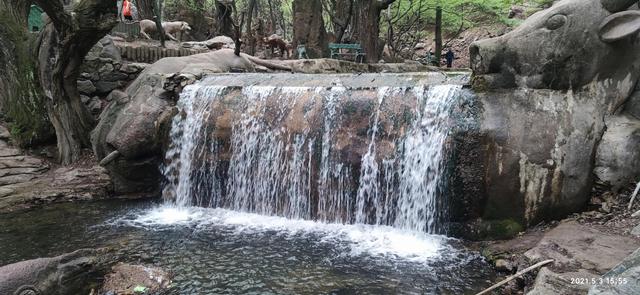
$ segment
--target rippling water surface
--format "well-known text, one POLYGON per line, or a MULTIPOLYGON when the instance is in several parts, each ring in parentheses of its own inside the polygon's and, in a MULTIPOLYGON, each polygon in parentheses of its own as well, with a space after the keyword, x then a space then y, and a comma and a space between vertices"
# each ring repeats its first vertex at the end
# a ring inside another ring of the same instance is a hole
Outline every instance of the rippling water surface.
POLYGON ((174 293, 181 294, 471 294, 489 285, 495 276, 478 254, 464 249, 458 241, 441 236, 422 234, 381 226, 327 224, 316 222, 263 216, 218 209, 191 208, 181 209, 145 202, 106 202, 102 203, 53 205, 46 208, 27 212, 0 215, 0 265, 38 257, 57 255, 85 247, 110 246, 120 249, 126 261, 160 266, 174 273, 174 293))

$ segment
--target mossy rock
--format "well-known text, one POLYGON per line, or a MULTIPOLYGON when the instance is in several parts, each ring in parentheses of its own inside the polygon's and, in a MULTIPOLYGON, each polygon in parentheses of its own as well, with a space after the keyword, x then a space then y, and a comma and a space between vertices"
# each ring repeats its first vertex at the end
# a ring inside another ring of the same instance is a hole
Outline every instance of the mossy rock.
POLYGON ((519 223, 512 219, 494 220, 485 220, 479 219, 472 222, 454 224, 450 224, 450 235, 464 239, 477 241, 484 240, 501 240, 510 239, 516 236, 525 229, 520 223, 519 223))
POLYGON ((504 220, 486 221, 481 224, 481 231, 485 233, 489 237, 493 239, 509 239, 515 237, 516 235, 524 230, 523 226, 517 222, 511 219, 506 219, 504 220))

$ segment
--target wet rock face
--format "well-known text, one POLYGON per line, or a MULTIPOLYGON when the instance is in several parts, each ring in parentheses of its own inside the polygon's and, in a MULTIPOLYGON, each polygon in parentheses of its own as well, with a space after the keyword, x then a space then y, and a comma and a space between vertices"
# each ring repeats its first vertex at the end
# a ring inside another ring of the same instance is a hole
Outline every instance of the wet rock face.
POLYGON ((632 0, 564 0, 556 3, 553 7, 534 14, 515 30, 501 37, 479 41, 471 46, 471 66, 474 71, 472 82, 482 108, 478 133, 484 161, 484 199, 481 203, 481 217, 492 220, 515 220, 526 226, 545 220, 563 217, 585 207, 593 182, 594 160, 598 159, 596 173, 601 180, 615 185, 638 175, 637 169, 628 167, 638 158, 636 149, 612 147, 621 144, 628 147, 633 144, 638 120, 631 115, 628 123, 619 124, 620 119, 606 119, 623 109, 632 115, 637 108, 629 100, 640 74, 640 41, 636 39, 640 26, 640 11, 632 0))
POLYGON ((604 134, 598 148, 596 156, 596 166, 594 171, 598 179, 602 182, 617 188, 623 187, 631 183, 635 183, 640 175, 640 121, 627 114, 623 114, 611 117, 606 120, 607 130, 604 134))
POLYGON ((593 93, 569 93, 546 90, 516 90, 477 94, 482 107, 482 113, 480 117, 480 133, 484 154, 484 182, 486 190, 486 201, 483 207, 483 218, 496 220, 503 219, 513 219, 527 226, 545 220, 562 217, 582 209, 586 205, 592 183, 593 160, 598 142, 604 130, 603 118, 605 113, 602 100, 592 98, 593 93))
MULTIPOLYGON (((239 69, 249 72, 256 72, 256 64, 245 56, 239 57, 235 56, 232 50, 224 50, 178 58, 165 58, 146 68, 134 82, 123 92, 113 91, 118 98, 107 99, 111 101, 102 114, 100 122, 92 134, 92 142, 94 150, 99 159, 103 159, 117 150, 119 156, 105 164, 113 179, 116 192, 123 193, 151 192, 157 189, 160 182, 158 170, 163 156, 163 148, 167 144, 168 130, 176 111, 174 107, 182 87, 207 74, 217 74, 239 69)), ((292 86, 311 87, 320 86, 331 87, 338 77, 326 75, 306 75, 302 78, 299 74, 268 74, 254 75, 245 74, 239 75, 220 76, 220 85, 233 86, 240 82, 250 85, 281 86, 292 86)), ((352 88, 375 88, 381 85, 392 85, 397 82, 407 86, 419 84, 421 77, 408 75, 368 76, 352 76, 352 88)), ((446 76, 433 73, 432 78, 439 83, 446 81, 446 76)), ((366 119, 353 124, 366 124, 371 113, 365 113, 366 119)), ((361 99, 367 103, 375 102, 375 96, 361 99)), ((358 129, 366 135, 366 126, 358 129)), ((346 137, 343 144, 351 144, 346 137)), ((229 107, 228 111, 232 112, 233 108, 229 107)), ((234 110, 239 113, 245 110, 234 110)))

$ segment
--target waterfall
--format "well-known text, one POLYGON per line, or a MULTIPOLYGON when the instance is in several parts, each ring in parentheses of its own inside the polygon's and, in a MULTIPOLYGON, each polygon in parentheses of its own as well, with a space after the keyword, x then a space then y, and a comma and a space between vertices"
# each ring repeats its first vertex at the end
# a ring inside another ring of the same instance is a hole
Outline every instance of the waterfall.
MULTIPOLYGON (((436 224, 439 212, 437 205, 439 195, 445 162, 445 142, 447 138, 449 129, 445 124, 450 113, 455 93, 460 88, 447 86, 434 86, 427 94, 417 93, 417 97, 426 99, 422 110, 418 109, 418 113, 408 134, 402 142, 401 146, 402 154, 399 160, 398 179, 399 181, 397 211, 395 222, 396 227, 424 232, 437 232, 436 224)), ((424 91, 424 89, 417 89, 417 91, 424 91)))
POLYGON ((232 87, 212 86, 201 83, 185 87, 177 106, 179 112, 173 120, 163 171, 166 179, 163 197, 177 206, 198 206, 226 208, 231 210, 298 219, 309 219, 332 223, 355 223, 383 225, 419 232, 436 233, 444 209, 442 204, 445 169, 448 157, 446 145, 451 123, 450 115, 460 96, 461 86, 455 85, 404 87, 381 87, 374 91, 375 101, 364 99, 346 87, 281 87, 247 86, 240 90, 232 87), (351 119, 363 114, 369 116, 366 136, 351 119), (408 113, 393 117, 388 113, 401 107, 408 99, 413 107, 408 113), (361 151, 358 161, 349 158, 351 149, 361 151), (217 130, 220 121, 230 122, 231 129, 217 130), (239 114, 227 115, 224 109, 235 106, 239 114))

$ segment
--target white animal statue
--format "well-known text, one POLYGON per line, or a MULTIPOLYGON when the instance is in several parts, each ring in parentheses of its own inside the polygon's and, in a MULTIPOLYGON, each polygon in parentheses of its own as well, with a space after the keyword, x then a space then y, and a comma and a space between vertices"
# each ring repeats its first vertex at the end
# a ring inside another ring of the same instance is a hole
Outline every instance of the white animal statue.
MULTIPOLYGON (((187 22, 179 21, 174 22, 163 22, 162 25, 166 36, 170 39, 174 41, 178 41, 174 35, 179 32, 183 33, 192 29, 187 22)), ((152 39, 149 34, 157 31, 156 23, 152 20, 145 19, 139 22, 140 28, 140 34, 147 39, 151 40, 152 39)))

